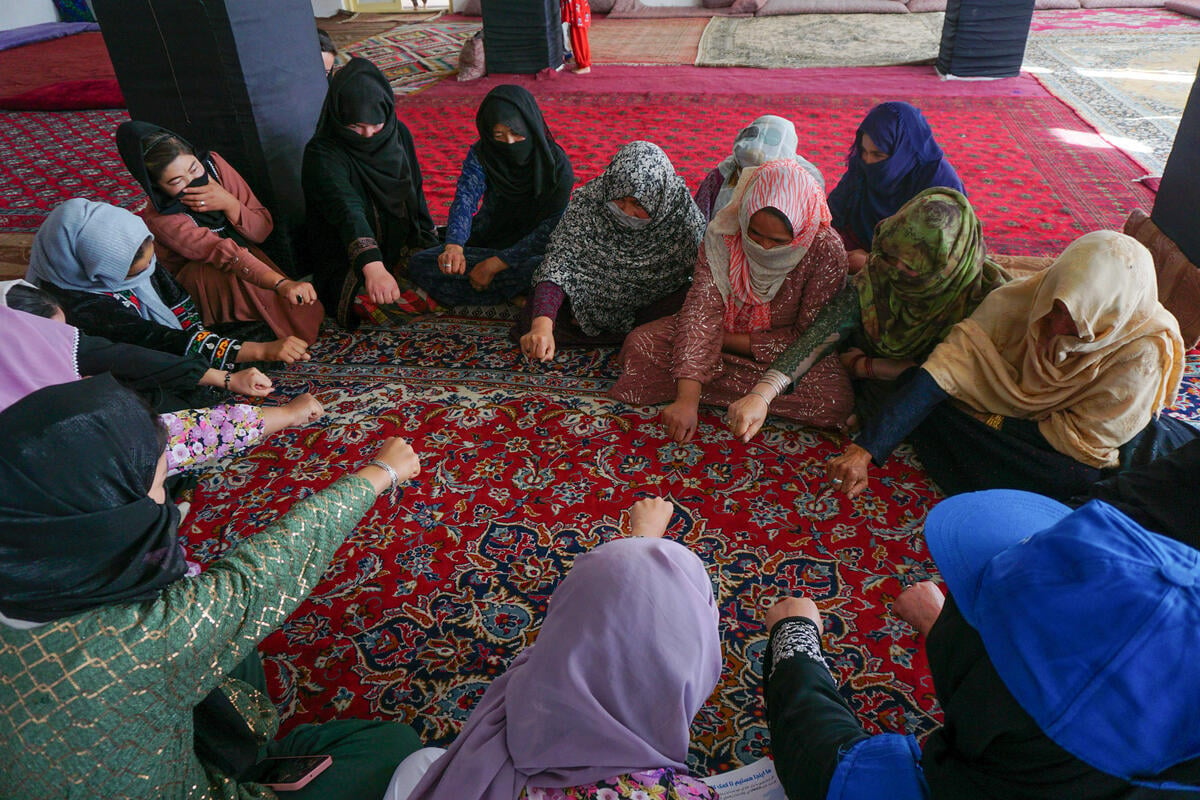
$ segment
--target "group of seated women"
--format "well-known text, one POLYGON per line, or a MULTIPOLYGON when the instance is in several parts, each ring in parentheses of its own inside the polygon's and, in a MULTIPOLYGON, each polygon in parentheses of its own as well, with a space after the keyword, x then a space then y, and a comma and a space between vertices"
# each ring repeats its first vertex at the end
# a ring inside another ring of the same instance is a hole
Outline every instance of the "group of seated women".
MULTIPOLYGON (((722 675, 720 612, 710 574, 697 554, 666 536, 675 507, 659 497, 639 499, 628 511, 627 534, 580 556, 555 590, 537 637, 488 688, 447 750, 424 747, 408 725, 390 721, 343 719, 298 727, 281 737, 256 647, 314 589, 341 544, 376 500, 421 472, 420 457, 400 438, 384 441, 372 460, 309 497, 201 572, 177 541, 181 510, 166 498, 167 430, 133 391, 104 375, 40 388, 0 412, 0 576, 0 744, 8 793, 23 797, 274 797, 392 800, 717 800, 719 793, 687 770, 690 727, 722 675), (272 758, 330 757, 329 767, 304 786, 286 791, 267 770, 272 758), (62 453, 87 453, 64 477, 62 453)), ((901 732, 870 736, 832 680, 821 649, 822 615, 809 597, 784 597, 765 611, 764 698, 777 772, 790 800, 1060 797, 1100 800, 1186 796, 1200 787, 1195 660, 1200 654, 1195 586, 1200 582, 1200 540, 1193 525, 1200 441, 1121 479, 1095 485, 1068 506, 1046 497, 1008 490, 960 495, 929 514, 928 544, 952 595, 927 581, 899 595, 893 612, 925 637, 945 722, 922 747, 901 732)))
MULTIPOLYGON (((532 362, 551 361, 560 346, 620 345, 621 374, 610 395, 629 404, 661 404, 664 433, 681 444, 708 434, 699 405, 727 407, 726 426, 747 442, 771 414, 858 437, 827 466, 831 484, 852 499, 869 488, 869 473, 906 437, 947 494, 997 487, 1032 490, 1067 502, 1196 438, 1194 427, 1161 414, 1180 386, 1184 350, 1175 319, 1157 302, 1151 254, 1130 237, 1102 230, 1079 238, 1045 272, 1016 278, 990 259, 978 218, 919 110, 900 102, 877 106, 859 127, 844 176, 826 199, 821 173, 797 154, 795 128, 777 116, 755 119, 693 197, 662 148, 641 140, 621 145, 602 174, 573 191, 574 170, 528 91, 501 85, 482 101, 445 232, 439 234, 426 205, 413 137, 397 118, 391 89, 371 62, 355 58, 331 78, 327 101, 303 162, 312 281, 287 276, 264 251, 272 217, 229 163, 154 125, 129 121, 117 131, 120 153, 150 201, 142 215, 80 198, 59 205, 38 232, 26 281, 2 285, 0 499, 0 731, 8 784, 21 795, 268 797, 260 770, 266 756, 332 754, 334 767, 291 797, 486 798, 714 798, 717 793, 687 773, 688 726, 718 681, 721 661, 713 586, 698 557, 664 537, 672 506, 649 497, 630 509, 632 538, 609 543, 581 558, 559 588, 537 639, 490 688, 447 753, 423 750, 407 725, 348 720, 300 728, 279 739, 255 646, 303 600, 374 499, 418 474, 420 459, 403 440, 387 440, 373 461, 297 505, 277 522, 201 572, 177 543, 181 510, 167 500, 166 477, 324 413, 310 394, 282 406, 213 405, 222 390, 264 398, 274 383, 250 363, 305 361, 327 311, 347 328, 425 293, 445 305, 515 302, 521 307, 512 337, 532 362), (89 455, 64 478, 62 453, 89 455)), ((773 614, 767 696, 783 662, 800 654, 819 664, 820 616, 808 604, 786 604, 773 614)), ((864 734, 856 729, 811 765, 780 764, 792 797, 824 797, 864 734)), ((783 759, 809 759, 790 737, 783 759)), ((824 675, 805 690, 834 695, 824 675)))

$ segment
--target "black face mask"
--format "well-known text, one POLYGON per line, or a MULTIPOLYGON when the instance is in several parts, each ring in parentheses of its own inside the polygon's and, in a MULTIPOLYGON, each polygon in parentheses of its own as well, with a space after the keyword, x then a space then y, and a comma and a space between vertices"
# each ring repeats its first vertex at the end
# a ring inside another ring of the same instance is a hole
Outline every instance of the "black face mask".
POLYGON ((209 183, 210 177, 206 169, 203 174, 199 177, 190 182, 187 186, 176 195, 176 199, 180 198, 187 189, 192 188, 196 188, 207 185, 209 183))
POLYGON ((505 152, 509 152, 512 162, 522 166, 530 163, 534 154, 534 142, 528 138, 519 142, 510 143, 498 142, 509 149, 505 152))

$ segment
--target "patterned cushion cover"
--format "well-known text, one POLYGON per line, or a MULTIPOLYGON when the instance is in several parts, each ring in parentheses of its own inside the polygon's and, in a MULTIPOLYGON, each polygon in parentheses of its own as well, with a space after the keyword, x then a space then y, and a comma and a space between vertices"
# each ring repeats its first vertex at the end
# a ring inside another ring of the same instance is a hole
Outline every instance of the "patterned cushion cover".
POLYGON ((757 12, 758 16, 811 13, 907 13, 908 9, 901 0, 767 0, 762 8, 757 12))
POLYGON ((1160 302, 1176 317, 1186 346, 1190 349, 1195 347, 1200 339, 1200 270, 1187 258, 1170 237, 1163 233, 1144 211, 1136 209, 1131 212, 1124 225, 1124 232, 1135 238, 1149 249, 1154 259, 1158 280, 1158 294, 1160 302))

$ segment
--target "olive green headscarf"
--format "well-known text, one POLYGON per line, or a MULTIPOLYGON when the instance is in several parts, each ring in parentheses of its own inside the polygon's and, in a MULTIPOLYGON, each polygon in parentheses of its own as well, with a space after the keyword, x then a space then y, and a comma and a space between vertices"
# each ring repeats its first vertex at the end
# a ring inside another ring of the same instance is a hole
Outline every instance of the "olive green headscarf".
POLYGON ((863 270, 853 278, 860 302, 862 327, 871 356, 922 361, 955 324, 969 316, 990 291, 1012 279, 1001 266, 987 258, 981 225, 965 195, 944 187, 933 187, 919 193, 892 216, 880 221, 876 227, 870 258, 863 270))

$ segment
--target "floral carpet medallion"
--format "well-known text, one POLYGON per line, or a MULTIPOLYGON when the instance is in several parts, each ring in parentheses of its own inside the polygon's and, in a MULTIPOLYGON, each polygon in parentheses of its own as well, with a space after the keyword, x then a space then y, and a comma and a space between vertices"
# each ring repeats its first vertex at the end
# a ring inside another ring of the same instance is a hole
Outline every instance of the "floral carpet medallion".
MULTIPOLYGON (((445 316, 423 318, 392 331, 326 332, 310 361, 274 376, 284 392, 314 391, 324 402, 328 415, 310 428, 281 432, 250 451, 206 470, 184 529, 190 551, 207 562, 262 528, 294 502, 367 460, 384 436, 403 435, 422 453, 422 472, 393 504, 381 499, 350 535, 312 596, 263 644, 273 695, 288 724, 353 716, 408 720, 426 741, 445 746, 453 738, 488 685, 535 636, 551 594, 577 555, 622 534, 631 502, 650 494, 665 496, 676 505, 668 535, 692 548, 708 566, 719 605, 724 667, 718 687, 694 723, 690 764, 702 775, 759 758, 768 742, 761 696, 762 614, 775 598, 802 590, 815 598, 826 614, 824 645, 844 694, 869 729, 928 733, 939 715, 923 652, 907 626, 890 613, 890 603, 906 582, 925 578, 934 570, 921 535, 924 516, 939 496, 906 447, 873 473, 871 491, 853 502, 825 491, 822 464, 845 445, 842 438, 772 419, 749 445, 732 439, 717 413, 702 409, 699 433, 689 445, 666 440, 656 407, 631 407, 602 396, 616 374, 613 349, 564 351, 549 366, 526 363, 507 338, 508 321, 445 316)), ((1193 414, 1198 400, 1189 385, 1181 410, 1193 414)))

